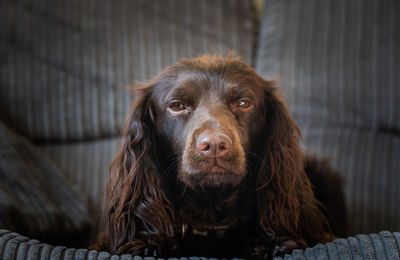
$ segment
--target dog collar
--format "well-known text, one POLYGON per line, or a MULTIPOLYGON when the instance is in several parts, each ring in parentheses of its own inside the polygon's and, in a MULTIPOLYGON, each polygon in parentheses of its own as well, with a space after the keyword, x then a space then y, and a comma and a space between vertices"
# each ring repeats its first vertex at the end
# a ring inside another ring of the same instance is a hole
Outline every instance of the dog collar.
POLYGON ((225 225, 209 226, 205 228, 199 228, 192 226, 188 225, 187 223, 183 223, 181 229, 182 234, 182 238, 183 238, 188 234, 201 236, 205 237, 209 237, 222 238, 225 234, 227 231, 231 229, 232 225, 225 225))

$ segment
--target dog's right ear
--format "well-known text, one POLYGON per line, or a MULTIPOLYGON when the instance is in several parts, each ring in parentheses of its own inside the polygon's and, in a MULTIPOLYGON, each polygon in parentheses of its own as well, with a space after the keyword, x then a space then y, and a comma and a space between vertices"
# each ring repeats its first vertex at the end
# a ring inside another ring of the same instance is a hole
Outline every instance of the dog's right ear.
POLYGON ((265 80, 263 80, 265 107, 264 115, 266 123, 265 134, 263 138, 265 140, 264 155, 257 178, 257 193, 258 211, 261 226, 266 234, 278 234, 293 238, 302 238, 309 242, 314 243, 327 240, 326 234, 330 232, 326 219, 318 207, 318 202, 315 200, 311 184, 304 170, 304 162, 303 153, 299 145, 301 134, 299 129, 273 82, 265 80))
POLYGON ((110 176, 105 190, 103 219, 105 226, 105 230, 98 239, 106 245, 102 246, 115 254, 130 253, 143 255, 146 248, 159 248, 158 241, 169 241, 175 236, 173 227, 174 219, 174 213, 160 185, 160 176, 155 165, 154 157, 155 147, 155 130, 154 123, 155 119, 152 96, 153 82, 135 91, 137 97, 129 112, 124 125, 122 139, 119 151, 110 168, 110 176))

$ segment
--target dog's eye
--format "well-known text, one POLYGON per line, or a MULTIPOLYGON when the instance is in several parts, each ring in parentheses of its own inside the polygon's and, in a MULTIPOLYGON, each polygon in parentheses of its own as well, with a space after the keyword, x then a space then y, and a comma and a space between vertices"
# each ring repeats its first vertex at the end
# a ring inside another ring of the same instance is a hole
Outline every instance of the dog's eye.
POLYGON ((245 100, 239 100, 237 106, 242 109, 245 109, 250 107, 251 105, 251 103, 249 101, 245 100))
POLYGON ((247 99, 241 99, 237 101, 236 106, 238 109, 245 110, 245 111, 251 109, 253 105, 252 102, 247 99))
POLYGON ((171 103, 170 103, 168 107, 169 108, 173 111, 176 112, 184 111, 186 108, 184 104, 180 102, 176 101, 171 103))
POLYGON ((252 102, 248 99, 247 98, 243 98, 241 99, 234 101, 236 102, 231 103, 231 108, 233 112, 243 111, 244 112, 250 111, 254 106, 252 102))

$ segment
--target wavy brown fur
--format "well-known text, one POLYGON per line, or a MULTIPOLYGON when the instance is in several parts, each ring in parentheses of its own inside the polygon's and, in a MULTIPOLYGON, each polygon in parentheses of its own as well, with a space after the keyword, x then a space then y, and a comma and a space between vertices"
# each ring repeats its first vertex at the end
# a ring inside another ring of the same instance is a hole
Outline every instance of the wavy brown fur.
POLYGON ((110 168, 110 177, 106 187, 104 211, 106 224, 106 229, 103 235, 105 239, 101 241, 103 247, 117 254, 127 253, 142 254, 145 248, 151 247, 150 237, 154 237, 154 240, 168 241, 176 235, 173 227, 174 213, 161 187, 159 174, 154 164, 155 153, 152 146, 153 138, 152 122, 150 101, 148 100, 149 86, 139 89, 141 95, 132 106, 128 115, 123 131, 123 140, 119 151, 110 168))
POLYGON ((266 231, 271 230, 278 234, 286 234, 287 236, 303 238, 314 243, 321 241, 326 241, 327 224, 322 214, 318 208, 310 183, 304 170, 304 166, 303 153, 298 145, 301 134, 299 129, 284 103, 274 89, 269 89, 266 94, 267 102, 267 121, 275 122, 267 129, 267 138, 265 154, 257 179, 258 207, 264 210, 259 210, 261 227, 266 231))

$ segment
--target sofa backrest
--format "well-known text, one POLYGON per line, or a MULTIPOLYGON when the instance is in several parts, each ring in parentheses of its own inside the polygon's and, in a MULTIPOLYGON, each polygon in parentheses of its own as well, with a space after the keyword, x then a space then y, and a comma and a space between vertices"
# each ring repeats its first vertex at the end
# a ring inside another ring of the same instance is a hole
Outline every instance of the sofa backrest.
POLYGON ((22 134, 38 142, 77 141, 114 136, 118 135, 126 112, 131 101, 127 87, 138 81, 145 81, 157 75, 164 68, 182 58, 194 57, 207 53, 227 54, 232 49, 247 62, 252 63, 254 40, 253 1, 229 0, 217 1, 211 0, 197 1, 175 0, 164 1, 122 0, 111 1, 103 0, 55 0, 17 1, 1 1, 0 13, 2 28, 0 32, 0 87, 0 119, 22 134))

